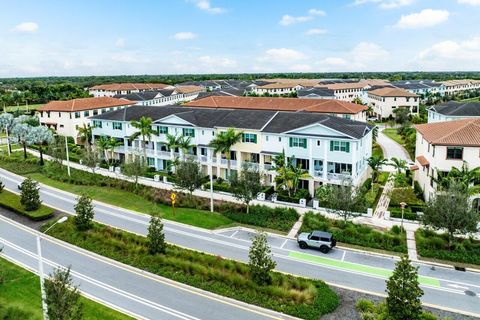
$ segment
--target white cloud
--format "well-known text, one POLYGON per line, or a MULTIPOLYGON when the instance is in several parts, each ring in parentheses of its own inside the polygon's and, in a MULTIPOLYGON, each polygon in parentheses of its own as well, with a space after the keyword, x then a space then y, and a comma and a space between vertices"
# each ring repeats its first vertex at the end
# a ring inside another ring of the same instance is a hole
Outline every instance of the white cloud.
POLYGON ((33 32, 37 31, 39 27, 37 23, 33 22, 23 22, 14 27, 11 31, 16 32, 33 32))
POLYGON ((197 35, 191 32, 179 32, 171 36, 176 40, 181 40, 179 41, 188 40, 196 39, 197 35))
POLYGON ((475 70, 480 69, 480 61, 478 58, 480 55, 480 35, 466 40, 460 41, 449 40, 437 43, 428 48, 421 51, 419 53, 415 58, 415 63, 423 69, 434 70, 438 71, 443 70, 449 71, 452 70, 475 70))
POLYGON ((395 9, 400 7, 407 6, 413 4, 415 0, 355 0, 352 5, 361 5, 369 3, 373 3, 378 4, 379 7, 383 9, 395 9))
POLYGON ((310 36, 315 35, 319 35, 326 34, 328 30, 324 29, 312 28, 314 29, 310 29, 305 32, 305 34, 310 36))
POLYGON ((309 15, 316 16, 325 16, 326 14, 326 12, 322 10, 316 9, 311 9, 308 11, 309 15))
POLYGON ((383 70, 388 69, 388 63, 389 53, 380 46, 374 43, 366 42, 361 42, 347 52, 335 57, 328 57, 320 61, 318 64, 324 71, 352 71, 375 70, 383 70))
POLYGON ((210 2, 209 0, 193 0, 193 1, 197 7, 198 8, 209 13, 214 14, 220 14, 225 12, 226 11, 224 8, 218 7, 213 7, 210 2))
POLYGON ((311 20, 314 18, 311 16, 298 16, 296 17, 288 15, 283 15, 281 20, 280 20, 279 24, 283 26, 288 26, 294 24, 306 22, 311 20))
POLYGON ((303 53, 294 49, 284 48, 273 48, 267 50, 262 56, 257 59, 258 61, 268 63, 273 63, 283 65, 287 65, 294 61, 300 61, 305 59, 308 57, 303 53))
POLYGON ((425 9, 417 13, 414 13, 406 15, 402 15, 400 19, 395 26, 396 27, 402 29, 408 29, 421 28, 432 27, 448 20, 450 13, 446 10, 425 9))
POLYGON ((218 73, 228 71, 230 72, 234 71, 237 66, 237 62, 232 59, 224 57, 213 57, 209 55, 204 55, 206 56, 201 56, 197 59, 200 64, 200 69, 204 72, 218 73))
POLYGON ((311 72, 312 70, 312 66, 309 64, 295 64, 288 69, 293 72, 311 72))
POLYGON ((466 4, 476 6, 480 6, 480 0, 458 0, 458 3, 461 4, 466 4))
POLYGON ((124 38, 118 38, 115 43, 115 46, 119 48, 121 48, 125 47, 126 42, 124 38))

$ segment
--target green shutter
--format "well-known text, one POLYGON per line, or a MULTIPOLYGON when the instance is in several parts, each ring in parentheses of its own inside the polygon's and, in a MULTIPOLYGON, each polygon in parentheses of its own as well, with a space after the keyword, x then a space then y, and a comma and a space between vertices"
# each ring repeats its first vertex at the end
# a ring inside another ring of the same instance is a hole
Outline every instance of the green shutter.
POLYGON ((307 146, 307 139, 302 139, 303 141, 303 148, 305 148, 306 150, 307 146))
POLYGON ((195 137, 195 129, 191 129, 192 135, 192 137, 195 137))
POLYGON ((332 141, 330 141, 330 151, 333 151, 334 147, 334 142, 332 141))
POLYGON ((293 143, 293 138, 290 137, 289 140, 289 147, 292 147, 293 143))
POLYGON ((253 134, 253 139, 254 137, 253 141, 256 145, 257 141, 257 134, 253 134))
POLYGON ((349 153, 350 151, 350 142, 346 142, 346 152, 349 153))

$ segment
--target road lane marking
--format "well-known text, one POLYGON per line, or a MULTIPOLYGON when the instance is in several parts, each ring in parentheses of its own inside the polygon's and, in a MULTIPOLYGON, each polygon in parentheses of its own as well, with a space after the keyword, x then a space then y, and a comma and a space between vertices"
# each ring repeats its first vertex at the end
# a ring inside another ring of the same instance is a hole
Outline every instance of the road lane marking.
POLYGON ((346 254, 346 250, 343 250, 343 252, 341 260, 343 262, 345 258, 346 254))
POLYGON ((230 238, 234 238, 234 237, 238 232, 240 230, 236 230, 236 231, 232 233, 229 237, 230 238))
POLYGON ((455 284, 448 284, 446 285, 454 288, 457 289, 469 290, 469 287, 462 286, 455 284))
POLYGON ((283 248, 288 241, 290 239, 285 239, 285 240, 280 247, 280 249, 284 249, 283 248))

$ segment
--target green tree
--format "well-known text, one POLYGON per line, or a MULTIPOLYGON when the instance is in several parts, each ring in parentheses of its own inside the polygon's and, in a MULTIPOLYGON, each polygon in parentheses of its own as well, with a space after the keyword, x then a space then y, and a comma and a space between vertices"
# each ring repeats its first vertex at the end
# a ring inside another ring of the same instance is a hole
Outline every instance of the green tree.
POLYGON ((91 173, 95 173, 97 166, 101 160, 101 157, 98 151, 94 148, 90 146, 87 146, 82 150, 81 155, 82 164, 89 168, 93 172, 91 173))
POLYGON ((227 164, 227 177, 230 177, 231 173, 231 148, 236 144, 240 142, 242 138, 242 132, 236 132, 234 128, 230 128, 226 131, 223 131, 217 134, 215 138, 210 142, 210 146, 213 148, 215 153, 219 152, 226 154, 227 164))
POLYGON ((92 128, 91 126, 84 123, 83 126, 79 127, 78 130, 78 136, 81 142, 87 145, 87 146, 91 146, 92 142, 92 128))
POLYGON ((201 165, 190 157, 188 157, 184 160, 179 162, 176 167, 175 178, 174 184, 178 188, 183 190, 187 190, 190 194, 190 200, 192 197, 193 191, 201 187, 205 180, 205 176, 201 170, 201 165))
POLYGON ((49 319, 54 320, 79 320, 83 319, 83 304, 80 299, 80 294, 77 286, 74 286, 69 267, 65 270, 59 269, 55 269, 50 276, 50 279, 45 282, 46 301, 49 319))
POLYGON ((131 161, 124 163, 121 168, 123 174, 133 180, 135 184, 135 189, 139 188, 138 187, 138 181, 139 177, 145 175, 148 170, 148 168, 146 165, 144 160, 140 157, 134 156, 132 154, 132 158, 131 161))
POLYGON ((400 107, 396 109, 392 112, 395 114, 395 121, 401 125, 405 125, 408 121, 410 112, 408 108, 404 107, 400 107))
POLYGON ((149 253, 153 255, 160 253, 166 253, 166 246, 165 237, 163 229, 163 224, 160 217, 151 217, 150 224, 148 228, 147 242, 148 246, 149 253))
POLYGON ((30 141, 35 144, 38 145, 40 156, 40 165, 44 165, 43 152, 44 147, 48 147, 49 144, 53 143, 54 139, 54 136, 51 130, 44 126, 40 126, 36 127, 32 127, 30 130, 30 141))
POLYGON ((42 201, 40 199, 38 183, 30 178, 26 178, 20 185, 21 193, 21 198, 20 203, 24 206, 25 210, 30 211, 37 210, 40 206, 42 201))
POLYGON ((351 218, 359 215, 359 213, 365 211, 367 207, 363 191, 359 188, 354 187, 349 179, 345 179, 339 186, 332 186, 331 190, 332 191, 325 195, 325 205, 327 212, 335 214, 343 218, 344 222, 346 222, 351 218))
POLYGON ((369 166, 372 170, 372 181, 373 183, 377 182, 378 177, 381 167, 387 163, 387 159, 386 161, 382 156, 372 156, 366 160, 369 166))
POLYGON ((395 168, 396 171, 397 169, 397 174, 400 174, 402 170, 407 170, 408 168, 407 163, 405 160, 396 158, 397 157, 392 157, 390 160, 392 161, 387 165, 389 165, 395 168))
POLYGON ((249 251, 249 264, 250 274, 254 282, 260 285, 271 284, 271 278, 270 271, 276 267, 276 262, 272 258, 271 253, 271 249, 268 243, 266 233, 262 232, 256 234, 252 240, 252 244, 249 251))
POLYGON ((76 226, 77 230, 82 231, 90 229, 92 226, 92 221, 94 217, 94 207, 92 203, 92 199, 89 196, 83 195, 77 199, 77 203, 74 207, 76 214, 74 221, 76 226))
POLYGON ((100 136, 99 138, 95 140, 96 147, 97 147, 99 151, 103 153, 103 157, 106 163, 108 163, 108 158, 109 142, 109 138, 106 136, 100 136))
MULTIPOLYGON (((117 140, 118 139, 114 137, 110 137, 108 140, 107 144, 107 148, 110 152, 110 164, 113 165, 114 161, 114 156, 115 148, 119 147, 124 145, 123 141, 117 140)), ((146 162, 146 157, 145 160, 146 162)))
POLYGON ((191 143, 191 137, 181 136, 180 135, 178 142, 178 146, 183 152, 183 159, 185 159, 186 155, 190 149, 190 148, 194 146, 191 143))
POLYGON ((283 151, 281 155, 274 159, 275 164, 274 168, 275 168, 277 175, 275 176, 275 180, 277 187, 286 190, 289 196, 296 194, 300 180, 305 179, 311 178, 307 170, 302 169, 301 164, 296 165, 296 161, 294 156, 287 160, 283 151))
POLYGON ((129 137, 129 140, 132 141, 140 137, 142 138, 142 146, 144 157, 145 162, 147 157, 146 152, 146 142, 150 140, 151 140, 152 135, 156 135, 157 133, 154 129, 153 131, 152 124, 153 120, 152 119, 148 117, 143 116, 137 121, 135 120, 131 121, 131 126, 137 129, 138 130, 129 137))
POLYGON ((258 194, 262 191, 262 187, 260 181, 260 174, 258 170, 244 166, 239 174, 233 174, 230 180, 231 184, 231 191, 234 196, 239 200, 243 202, 246 206, 247 215, 249 212, 250 202, 256 198, 258 194))
POLYGON ((396 266, 391 277, 387 281, 387 291, 386 306, 389 319, 396 320, 417 320, 421 319, 422 313, 422 308, 420 299, 423 295, 423 290, 419 287, 418 274, 418 268, 412 266, 407 256, 402 256, 401 260, 396 263, 396 266))
POLYGON ((453 180, 445 191, 439 192, 428 201, 424 210, 423 221, 424 224, 431 227, 436 230, 447 230, 449 237, 449 245, 451 249, 455 234, 464 234, 478 231, 477 226, 480 221, 480 216, 478 212, 473 209, 469 200, 469 196, 462 184, 453 180))

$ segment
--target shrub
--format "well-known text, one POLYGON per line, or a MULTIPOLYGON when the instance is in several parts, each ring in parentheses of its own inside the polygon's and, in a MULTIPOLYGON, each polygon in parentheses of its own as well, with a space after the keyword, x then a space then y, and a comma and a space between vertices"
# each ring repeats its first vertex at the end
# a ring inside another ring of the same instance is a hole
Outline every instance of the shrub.
POLYGON ((91 228, 92 222, 94 215, 94 211, 92 203, 92 199, 87 196, 83 195, 78 198, 78 202, 74 207, 76 214, 75 219, 74 219, 77 230, 83 231, 91 228))
POLYGON ((273 208, 261 205, 255 205, 250 207, 250 212, 248 213, 235 211, 235 206, 232 211, 230 208, 225 211, 220 211, 225 216, 237 222, 258 226, 260 227, 274 229, 287 232, 292 228, 294 224, 299 218, 299 214, 293 208, 278 208, 280 207, 273 208))
POLYGON ((165 253, 166 249, 165 236, 163 230, 163 225, 159 217, 152 217, 150 221, 150 225, 149 225, 147 238, 148 240, 148 247, 150 254, 165 253))
POLYGON ((23 206, 20 202, 20 196, 17 195, 6 190, 4 190, 0 195, 0 206, 17 213, 25 216, 32 220, 37 221, 44 220, 49 218, 53 216, 54 210, 48 207, 41 205, 38 210, 30 211, 25 210, 23 206))
POLYGON ((38 183, 27 177, 21 184, 20 188, 21 190, 21 197, 20 202, 24 207, 26 211, 33 211, 39 209, 41 202, 40 198, 39 191, 38 183))

